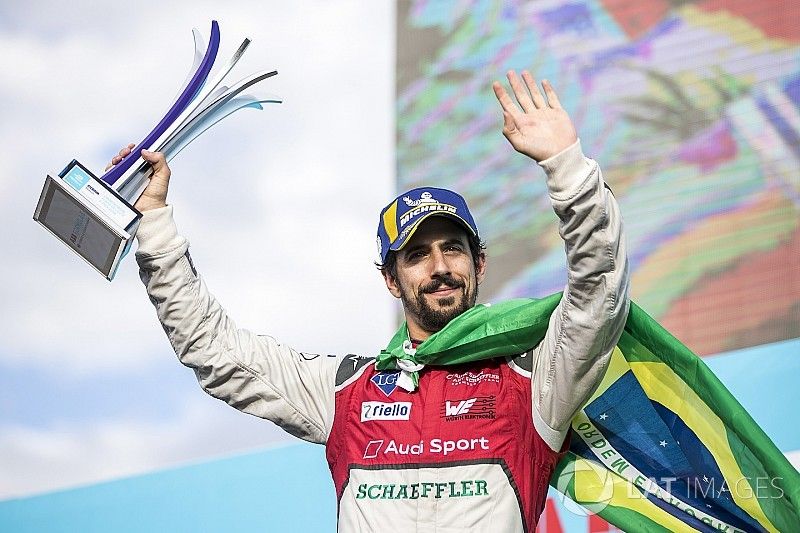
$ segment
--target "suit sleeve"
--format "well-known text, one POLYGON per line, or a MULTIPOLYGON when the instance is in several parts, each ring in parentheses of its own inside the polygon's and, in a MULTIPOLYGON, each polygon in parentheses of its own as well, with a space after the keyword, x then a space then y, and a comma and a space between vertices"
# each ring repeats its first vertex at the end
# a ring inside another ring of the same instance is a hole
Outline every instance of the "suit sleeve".
POLYGON ((193 369, 200 384, 207 393, 246 413, 270 420, 297 437, 316 443, 325 443, 333 420, 334 382, 338 358, 300 353, 268 336, 261 336, 237 327, 207 288, 202 278, 197 274, 188 251, 189 245, 186 239, 178 234, 172 215, 172 206, 145 212, 137 235, 139 246, 136 256, 141 278, 163 328, 181 363, 193 369))
POLYGON ((534 372, 532 378, 533 421, 537 431, 553 450, 560 450, 573 417, 596 389, 604 375, 614 348, 624 328, 629 305, 629 271, 619 207, 611 191, 606 185, 596 162, 584 156, 578 140, 574 145, 553 157, 540 163, 547 175, 547 183, 552 205, 559 220, 559 232, 565 244, 568 267, 568 281, 561 301, 551 316, 546 336, 534 351, 534 372))

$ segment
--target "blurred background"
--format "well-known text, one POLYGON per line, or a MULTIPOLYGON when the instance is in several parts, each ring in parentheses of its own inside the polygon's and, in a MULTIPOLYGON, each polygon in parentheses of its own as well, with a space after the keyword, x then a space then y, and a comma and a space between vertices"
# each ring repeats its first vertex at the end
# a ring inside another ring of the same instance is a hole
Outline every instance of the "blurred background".
MULTIPOLYGON (((376 214, 397 191, 424 184, 454 188, 467 196, 488 246, 489 272, 480 300, 551 294, 566 283, 563 249, 540 169, 510 148, 500 133, 502 119, 489 85, 513 67, 552 81, 576 125, 586 154, 597 160, 622 207, 633 270, 633 299, 708 363, 791 460, 800 465, 796 376, 800 375, 800 14, 800 0, 661 0, 304 2, 144 2, 134 7, 88 2, 0 2, 0 94, 4 116, 0 124, 0 273, 6 281, 0 288, 0 531, 213 530, 334 530, 336 503, 322 448, 294 440, 269 423, 239 413, 200 392, 192 372, 177 364, 137 276, 132 256, 109 284, 30 219, 44 179, 75 157, 98 174, 120 146, 142 139, 169 107, 192 62, 192 26, 207 36, 212 18, 221 24, 220 62, 230 56, 245 36, 254 40, 230 80, 264 69, 280 71, 263 86, 285 102, 235 114, 205 134, 174 160, 170 198, 180 231, 190 239, 197 269, 240 326, 274 336, 304 352, 376 354, 397 326, 398 309, 373 267, 376 214)), ((555 497, 548 505, 540 531, 608 531, 601 521, 565 510, 555 497)))

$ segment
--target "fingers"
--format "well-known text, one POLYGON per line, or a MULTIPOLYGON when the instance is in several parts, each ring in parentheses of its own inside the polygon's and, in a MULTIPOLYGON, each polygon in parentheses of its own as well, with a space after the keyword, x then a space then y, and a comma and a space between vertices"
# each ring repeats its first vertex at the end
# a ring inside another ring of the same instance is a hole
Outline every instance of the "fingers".
MULTIPOLYGON (((516 98, 524 112, 530 112, 536 108, 541 107, 535 103, 535 102, 524 85, 517 75, 515 71, 511 70, 507 72, 507 77, 516 98)), ((539 95, 540 101, 541 99, 541 95, 539 95)))
POLYGON ((515 104, 508 94, 503 86, 499 82, 495 81, 492 85, 495 94, 502 108, 505 113, 513 113, 518 111, 515 104))
POLYGON ((527 70, 524 70, 522 74, 523 79, 527 88, 530 92, 532 100, 536 108, 539 109, 546 107, 547 103, 541 93, 535 80, 527 70))
POLYGON ((122 148, 117 155, 113 157, 110 163, 106 166, 105 171, 107 171, 112 167, 120 163, 126 156, 130 154, 135 145, 134 143, 129 143, 126 147, 122 148))
MULTIPOLYGON (((538 109, 549 107, 555 109, 562 109, 558 96, 548 80, 542 80, 543 95, 532 75, 526 69, 522 73, 522 80, 521 82, 515 71, 511 70, 506 74, 517 101, 524 112, 528 113, 538 109)), ((519 109, 507 92, 503 85, 495 81, 492 86, 495 94, 505 112, 513 114, 518 113, 519 109)))
POLYGON ((559 99, 555 91, 552 86, 548 80, 543 80, 542 83, 548 102, 551 107, 555 109, 562 109, 559 99))

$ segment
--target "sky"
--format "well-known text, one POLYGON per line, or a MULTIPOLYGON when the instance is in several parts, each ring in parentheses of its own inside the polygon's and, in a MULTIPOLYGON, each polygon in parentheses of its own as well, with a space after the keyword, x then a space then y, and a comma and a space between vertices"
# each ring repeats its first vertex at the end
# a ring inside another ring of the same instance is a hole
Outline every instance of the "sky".
POLYGON ((0 278, 0 445, 0 499, 30 495, 296 441, 271 424, 238 412, 201 392, 192 372, 177 363, 143 288, 131 253, 110 284, 31 219, 46 175, 54 175, 75 157, 98 175, 120 146, 143 139, 172 103, 192 64, 194 26, 208 39, 212 18, 219 21, 222 40, 218 64, 230 56, 245 36, 253 42, 228 79, 235 81, 257 70, 278 70, 279 75, 262 82, 262 91, 283 97, 283 103, 238 112, 202 135, 171 162, 173 174, 169 196, 180 232, 190 238, 193 261, 211 289, 240 327, 271 335, 302 352, 373 354, 384 346, 396 326, 397 306, 374 267, 376 216, 394 192, 394 2, 303 1, 167 2, 108 3, 79 1, 0 2, 0 99, 4 115, 0 125, 0 278))

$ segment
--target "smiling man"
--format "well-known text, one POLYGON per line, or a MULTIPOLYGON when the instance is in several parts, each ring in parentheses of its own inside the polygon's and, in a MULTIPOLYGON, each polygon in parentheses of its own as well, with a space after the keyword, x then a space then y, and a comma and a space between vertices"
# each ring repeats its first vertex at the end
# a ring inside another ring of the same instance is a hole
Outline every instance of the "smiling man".
POLYGON ((391 240, 388 231, 396 226, 390 218, 393 213, 403 213, 402 207, 398 211, 399 198, 382 211, 378 230, 381 253, 381 270, 390 293, 402 301, 410 335, 415 339, 423 339, 440 330, 454 318, 475 305, 479 287, 485 275, 485 256, 472 219, 468 222, 459 216, 459 212, 468 216, 467 206, 462 197, 448 190, 431 188, 422 188, 410 191, 402 196, 402 201, 412 205, 411 211, 416 210, 416 203, 409 198, 417 195, 428 205, 446 206, 452 209, 446 216, 439 210, 421 211, 416 219, 403 215, 398 218, 407 220, 407 237, 391 240))
MULTIPOLYGON (((269 419, 300 438, 325 445, 339 503, 339 531, 380 531, 389 527, 398 531, 533 531, 544 506, 550 476, 567 447, 571 419, 598 386, 625 322, 628 306, 628 271, 619 209, 595 162, 583 156, 573 125, 547 81, 542 94, 530 74, 507 74, 516 102, 498 82, 493 87, 504 114, 503 133, 516 150, 537 162, 545 172, 549 194, 566 247, 568 282, 555 311, 542 317, 534 302, 511 301, 489 306, 475 304, 488 265, 476 224, 463 197, 446 189, 423 187, 401 194, 380 213, 378 231, 381 271, 390 294, 402 300, 405 322, 380 354, 308 357, 270 338, 237 328, 207 289, 189 257, 187 240, 178 234, 166 198, 170 172, 161 154, 142 152, 154 169, 154 178, 136 205, 144 214, 138 234, 140 276, 180 362, 194 369, 201 386, 210 394, 247 413, 269 419), (541 337, 529 332, 543 324, 541 337)), ((131 150, 129 146, 111 161, 114 165, 131 150)))

